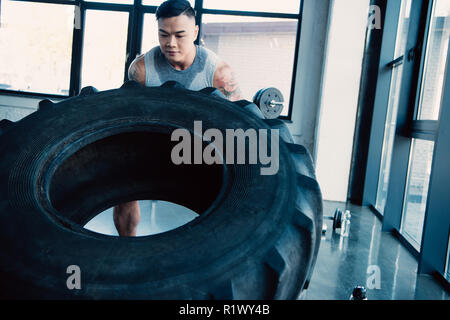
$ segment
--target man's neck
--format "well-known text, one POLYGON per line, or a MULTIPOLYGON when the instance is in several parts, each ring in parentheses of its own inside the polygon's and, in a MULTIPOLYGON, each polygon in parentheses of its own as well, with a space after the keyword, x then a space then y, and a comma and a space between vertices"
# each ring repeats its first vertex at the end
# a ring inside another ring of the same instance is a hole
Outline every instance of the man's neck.
POLYGON ((178 63, 169 62, 175 70, 179 70, 179 71, 188 69, 194 62, 196 55, 197 48, 194 44, 193 47, 190 53, 185 57, 187 58, 183 60, 185 61, 176 62, 178 63))

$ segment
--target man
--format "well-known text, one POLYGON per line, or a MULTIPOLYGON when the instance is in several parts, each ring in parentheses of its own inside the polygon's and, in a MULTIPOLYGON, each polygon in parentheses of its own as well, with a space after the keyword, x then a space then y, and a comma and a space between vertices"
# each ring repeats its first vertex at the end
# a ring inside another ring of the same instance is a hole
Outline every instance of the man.
MULTIPOLYGON (((193 44, 197 37, 199 28, 195 23, 195 12, 187 0, 168 0, 161 4, 156 11, 156 18, 158 22, 159 41, 160 45, 137 57, 131 64, 128 71, 129 80, 134 80, 146 86, 158 86, 167 81, 174 80, 184 85, 187 89, 198 90, 208 87, 218 88, 229 100, 234 101, 242 99, 239 87, 233 72, 228 64, 218 58, 211 50, 193 44)), ((119 205, 114 208, 114 222, 120 236, 136 236, 136 231, 140 218, 140 209, 137 200, 119 205)))

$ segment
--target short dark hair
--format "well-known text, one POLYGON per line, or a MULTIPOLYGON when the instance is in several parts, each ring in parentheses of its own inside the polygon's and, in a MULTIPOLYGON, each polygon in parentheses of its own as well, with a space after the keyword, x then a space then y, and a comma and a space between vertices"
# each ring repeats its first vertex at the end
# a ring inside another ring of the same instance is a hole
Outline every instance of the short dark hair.
POLYGON ((182 15, 183 14, 188 15, 186 16, 195 18, 196 13, 187 0, 167 0, 158 7, 156 11, 156 19, 158 20, 161 18, 168 18, 182 15))

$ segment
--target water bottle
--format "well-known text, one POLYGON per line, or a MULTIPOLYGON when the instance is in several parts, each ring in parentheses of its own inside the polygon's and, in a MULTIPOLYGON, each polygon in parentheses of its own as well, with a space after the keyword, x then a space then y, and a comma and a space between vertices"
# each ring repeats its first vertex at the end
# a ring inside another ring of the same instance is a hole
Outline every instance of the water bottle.
POLYGON ((341 224, 340 235, 344 237, 348 237, 349 236, 350 226, 350 221, 351 215, 349 210, 345 210, 344 214, 343 215, 341 224))

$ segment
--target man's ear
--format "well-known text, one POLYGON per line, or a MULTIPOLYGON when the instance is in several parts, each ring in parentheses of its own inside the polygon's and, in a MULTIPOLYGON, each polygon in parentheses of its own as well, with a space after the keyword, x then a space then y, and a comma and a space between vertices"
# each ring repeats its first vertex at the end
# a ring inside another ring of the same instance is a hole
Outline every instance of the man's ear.
POLYGON ((199 27, 197 24, 195 27, 195 31, 194 36, 195 34, 194 41, 197 40, 198 35, 199 31, 199 27))

